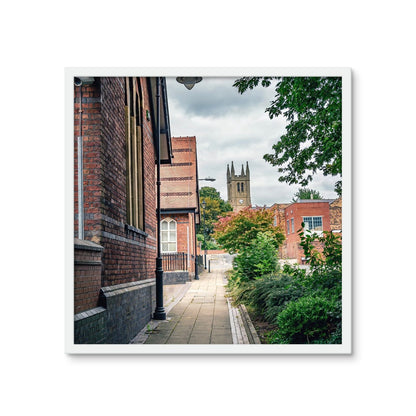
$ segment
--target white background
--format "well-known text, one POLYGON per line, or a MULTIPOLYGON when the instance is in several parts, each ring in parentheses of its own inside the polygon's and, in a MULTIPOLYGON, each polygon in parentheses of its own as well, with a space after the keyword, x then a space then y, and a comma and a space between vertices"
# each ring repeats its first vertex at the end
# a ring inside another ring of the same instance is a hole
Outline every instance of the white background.
POLYGON ((202 415, 225 414, 288 414, 292 415, 411 414, 414 410, 415 330, 414 295, 415 291, 413 206, 415 137, 414 16, 410 1, 383 2, 279 1, 144 2, 55 2, 13 2, 3 6, 0 29, 2 42, 1 91, 2 140, 0 165, 2 182, 1 215, 2 222, 1 335, 2 414, 83 415, 161 414, 202 415), (68 356, 64 354, 64 133, 64 70, 66 66, 232 67, 333 66, 353 68, 353 351, 352 356, 68 356))

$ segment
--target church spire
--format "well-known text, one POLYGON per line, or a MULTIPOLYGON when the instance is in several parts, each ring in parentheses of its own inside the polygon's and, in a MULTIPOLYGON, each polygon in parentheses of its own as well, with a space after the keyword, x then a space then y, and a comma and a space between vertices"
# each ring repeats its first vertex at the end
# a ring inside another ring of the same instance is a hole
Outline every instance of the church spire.
POLYGON ((233 162, 232 160, 231 167, 231 175, 232 177, 235 176, 235 172, 233 162))
POLYGON ((250 177, 250 173, 249 169, 248 160, 246 163, 246 174, 248 178, 250 177))
POLYGON ((227 164, 227 181, 231 180, 230 179, 230 173, 229 164, 227 164))
POLYGON ((244 176, 244 167, 242 163, 241 174, 241 176, 244 176))

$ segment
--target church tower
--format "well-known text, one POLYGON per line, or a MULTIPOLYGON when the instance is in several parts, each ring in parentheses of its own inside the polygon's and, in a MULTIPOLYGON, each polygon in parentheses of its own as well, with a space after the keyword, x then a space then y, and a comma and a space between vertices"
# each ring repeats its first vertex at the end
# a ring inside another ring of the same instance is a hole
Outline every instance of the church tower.
POLYGON ((235 172, 234 166, 232 161, 231 166, 231 171, 228 164, 227 167, 227 185, 228 201, 231 205, 235 212, 240 210, 251 205, 250 186, 250 173, 249 169, 248 162, 246 162, 246 167, 245 172, 243 164, 242 166, 240 175, 236 175, 235 172))

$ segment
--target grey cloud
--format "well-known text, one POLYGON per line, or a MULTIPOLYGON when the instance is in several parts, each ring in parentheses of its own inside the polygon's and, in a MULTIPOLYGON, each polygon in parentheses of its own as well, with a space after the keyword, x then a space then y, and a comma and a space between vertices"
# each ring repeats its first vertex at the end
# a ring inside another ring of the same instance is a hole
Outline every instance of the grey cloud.
MULTIPOLYGON (((240 96, 232 85, 235 79, 209 78, 199 83, 190 91, 173 79, 168 79, 168 91, 172 136, 197 136, 199 178, 210 177, 217 179, 214 183, 200 181, 200 186, 213 186, 220 192, 223 199, 227 199, 226 188, 226 167, 233 161, 238 174, 241 169, 241 164, 250 163, 252 202, 259 205, 270 205, 276 202, 289 202, 300 186, 287 184, 279 182, 277 169, 262 159, 264 154, 272 152, 272 146, 285 131, 286 121, 279 118, 271 120, 264 111, 270 98, 271 88, 258 88, 240 96)), ((334 185, 337 179, 316 175, 310 187, 319 191, 325 198, 335 198, 334 185)))
POLYGON ((242 108, 247 109, 256 107, 259 108, 264 112, 269 103, 273 98, 273 92, 272 88, 258 88, 248 91, 243 94, 239 94, 236 88, 232 86, 234 82, 237 78, 225 78, 205 78, 190 91, 189 91, 182 85, 176 82, 175 78, 167 78, 168 97, 171 102, 182 106, 183 110, 190 115, 209 117, 220 117, 236 111, 241 111, 242 108))

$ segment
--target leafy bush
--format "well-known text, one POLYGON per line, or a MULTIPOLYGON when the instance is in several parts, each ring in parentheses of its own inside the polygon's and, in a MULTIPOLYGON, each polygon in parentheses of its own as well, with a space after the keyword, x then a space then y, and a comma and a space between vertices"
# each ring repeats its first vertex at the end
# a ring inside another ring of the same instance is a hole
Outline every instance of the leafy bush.
POLYGON ((227 285, 229 293, 233 300, 233 304, 244 304, 246 305, 250 304, 251 293, 254 289, 254 285, 252 281, 240 282, 238 277, 233 274, 228 281, 228 285, 227 285))
POLYGON ((314 343, 318 344, 337 343, 341 343, 341 303, 333 298, 331 299, 319 296, 306 296, 294 301, 290 302, 287 306, 277 317, 278 330, 275 332, 271 343, 290 344, 305 344, 314 343))
POLYGON ((218 244, 231 254, 237 253, 243 250, 255 240, 258 234, 266 231, 273 240, 273 244, 277 250, 285 238, 284 233, 280 228, 273 225, 274 219, 274 215, 272 211, 264 209, 256 210, 250 208, 246 208, 237 212, 231 213, 220 219, 215 225, 214 237, 218 244))
POLYGON ((276 243, 272 236, 267 232, 260 232, 251 242, 241 249, 239 253, 234 260, 234 267, 238 274, 242 280, 250 280, 258 278, 277 271, 278 265, 276 250, 276 243))
POLYGON ((276 250, 272 238, 267 233, 259 232, 253 241, 240 249, 234 261, 234 269, 231 273, 228 286, 236 303, 244 303, 270 323, 277 325, 277 330, 270 334, 269 343, 296 344, 310 343, 323 344, 338 344, 342 342, 342 247, 339 237, 327 232, 321 236, 300 234, 301 242, 305 255, 309 260, 310 268, 309 273, 297 266, 284 266, 282 271, 275 273, 277 265, 276 250), (318 252, 313 245, 317 241, 323 245, 323 253, 318 252))
POLYGON ((292 276, 283 275, 281 276, 272 276, 259 280, 254 283, 253 288, 249 296, 248 301, 256 313, 262 316, 269 322, 274 323, 278 314, 282 311, 289 302, 298 299, 303 295, 304 291, 303 287, 295 282, 292 276))

